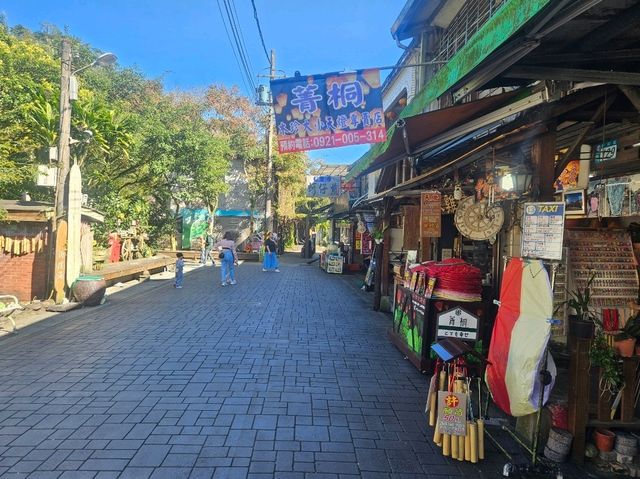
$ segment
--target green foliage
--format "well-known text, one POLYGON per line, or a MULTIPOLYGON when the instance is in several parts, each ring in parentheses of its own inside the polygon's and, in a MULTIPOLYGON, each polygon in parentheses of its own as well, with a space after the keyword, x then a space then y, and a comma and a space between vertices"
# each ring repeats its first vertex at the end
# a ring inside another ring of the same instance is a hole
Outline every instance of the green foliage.
POLYGON ((640 316, 636 315, 636 316, 629 318, 622 329, 615 337, 616 340, 633 339, 633 338, 637 339, 640 338, 640 316))
POLYGON ((589 319, 597 322, 593 311, 590 306, 591 297, 590 289, 591 285, 595 278, 596 274, 594 272, 589 279, 584 289, 577 288, 569 292, 570 299, 567 302, 568 306, 574 309, 578 318, 586 320, 589 319))
MULTIPOLYGON (((208 97, 183 94, 166 94, 159 80, 145 78, 137 69, 108 67, 87 69, 78 75, 79 99, 73 102, 71 135, 77 142, 71 148, 71 159, 80 165, 83 177, 83 192, 88 194, 91 205, 105 213, 105 224, 100 227, 96 236, 98 243, 104 244, 110 231, 128 227, 134 219, 149 234, 152 242, 173 233, 180 205, 199 206, 215 209, 218 195, 226 190, 225 177, 231 157, 254 154, 259 144, 255 123, 247 123, 232 131, 222 129, 223 122, 217 122, 208 97)), ((37 164, 48 162, 46 151, 58 142, 60 64, 59 49, 64 34, 57 28, 47 25, 38 33, 19 26, 9 29, 0 21, 0 198, 19 198, 23 191, 28 191, 34 199, 53 200, 53 189, 36 187, 34 180, 37 164)), ((74 68, 89 64, 101 53, 77 38, 71 38, 74 68)), ((216 101, 221 110, 235 104, 251 105, 233 90, 222 90, 216 101)))
POLYGON ((602 393, 607 391, 614 394, 618 391, 622 383, 622 375, 617 355, 614 349, 608 343, 604 334, 601 333, 596 335, 592 343, 590 351, 590 361, 592 366, 601 368, 601 376, 599 388, 602 393))

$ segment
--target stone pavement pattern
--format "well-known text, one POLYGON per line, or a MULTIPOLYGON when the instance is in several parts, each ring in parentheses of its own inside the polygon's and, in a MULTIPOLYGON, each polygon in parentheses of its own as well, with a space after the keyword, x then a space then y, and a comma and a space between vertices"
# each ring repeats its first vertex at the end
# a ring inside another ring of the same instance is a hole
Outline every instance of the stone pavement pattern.
POLYGON ((289 259, 281 274, 261 272, 258 264, 240 265, 238 286, 220 288, 218 268, 201 268, 186 276, 184 290, 172 289, 170 282, 120 301, 114 299, 100 308, 82 310, 74 318, 33 331, 0 340, 0 477, 57 478, 278 478, 289 479, 497 477, 495 468, 457 463, 444 459, 431 443, 422 411, 428 383, 385 338, 389 318, 371 311, 350 279, 326 274, 314 266, 300 265, 289 259))

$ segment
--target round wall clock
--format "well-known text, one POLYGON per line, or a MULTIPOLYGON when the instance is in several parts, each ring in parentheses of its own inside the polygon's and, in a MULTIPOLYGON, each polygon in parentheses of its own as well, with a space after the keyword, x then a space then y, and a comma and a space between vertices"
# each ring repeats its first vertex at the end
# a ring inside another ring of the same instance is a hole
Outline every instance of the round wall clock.
POLYGON ((489 206, 486 199, 476 201, 474 196, 470 196, 460 201, 454 217, 454 221, 457 228, 463 236, 476 241, 492 240, 496 237, 503 225, 504 221, 504 211, 500 206, 496 205, 489 206))

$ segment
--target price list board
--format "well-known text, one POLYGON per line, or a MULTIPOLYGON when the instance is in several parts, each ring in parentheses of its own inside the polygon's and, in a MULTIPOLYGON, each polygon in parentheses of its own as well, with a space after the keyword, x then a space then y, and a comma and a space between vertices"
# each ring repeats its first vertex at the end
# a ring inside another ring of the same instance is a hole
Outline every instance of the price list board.
POLYGON ((564 203, 560 202, 540 202, 536 203, 525 203, 522 222, 522 242, 521 253, 522 257, 553 260, 561 260, 562 256, 563 237, 564 229, 564 203))
POLYGON ((572 284, 574 289, 584 290, 589 280, 593 276, 590 288, 592 306, 598 310, 610 308, 625 309, 629 302, 635 302, 638 296, 638 280, 637 265, 630 236, 626 231, 604 230, 576 230, 567 231, 570 251, 570 260, 572 284))

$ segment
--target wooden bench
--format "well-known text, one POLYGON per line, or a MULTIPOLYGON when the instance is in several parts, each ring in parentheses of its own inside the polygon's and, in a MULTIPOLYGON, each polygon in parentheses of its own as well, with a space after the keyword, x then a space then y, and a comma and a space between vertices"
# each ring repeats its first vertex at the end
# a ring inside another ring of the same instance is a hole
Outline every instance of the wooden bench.
POLYGON ((118 282, 124 282, 144 276, 164 271, 168 266, 175 264, 175 256, 171 257, 162 255, 158 255, 153 257, 115 263, 107 263, 101 268, 93 272, 104 278, 108 286, 118 282))

